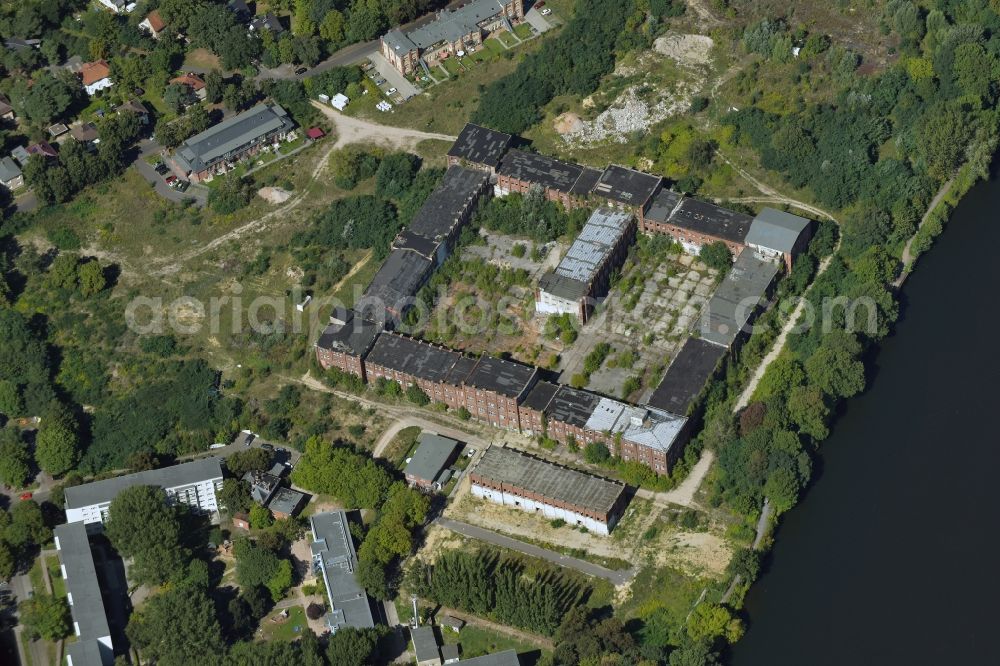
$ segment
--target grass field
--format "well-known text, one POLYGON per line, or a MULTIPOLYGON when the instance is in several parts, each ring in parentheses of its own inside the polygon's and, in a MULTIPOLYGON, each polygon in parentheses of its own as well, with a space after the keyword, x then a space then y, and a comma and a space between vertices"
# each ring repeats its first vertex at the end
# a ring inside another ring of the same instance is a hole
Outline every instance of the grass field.
POLYGON ((206 70, 221 69, 220 58, 204 47, 192 50, 187 54, 181 67, 185 71, 192 69, 202 69, 206 70))
POLYGON ((534 645, 505 635, 489 629, 468 624, 457 633, 449 629, 441 629, 443 644, 460 644, 460 657, 464 659, 502 651, 512 649, 516 650, 519 654, 526 653, 534 653, 540 655, 546 652, 534 645))
POLYGON ((59 561, 58 556, 53 555, 45 558, 46 565, 49 571, 49 577, 52 583, 54 597, 66 597, 66 581, 62 578, 61 567, 59 561))
POLYGON ((405 458, 415 449, 418 436, 420 435, 421 428, 416 426, 412 426, 403 429, 394 437, 385 450, 383 457, 389 461, 396 467, 401 469, 404 465, 405 458))
POLYGON ((276 618, 280 618, 281 611, 272 614, 261 621, 261 632, 263 640, 276 640, 291 641, 300 637, 303 631, 308 631, 308 625, 304 609, 300 606, 295 606, 288 609, 288 618, 275 621, 276 618))

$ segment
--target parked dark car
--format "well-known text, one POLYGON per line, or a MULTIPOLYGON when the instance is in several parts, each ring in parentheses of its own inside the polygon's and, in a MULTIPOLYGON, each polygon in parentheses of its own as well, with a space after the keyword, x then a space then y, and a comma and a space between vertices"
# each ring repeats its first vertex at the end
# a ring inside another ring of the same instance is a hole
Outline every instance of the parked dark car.
POLYGON ((167 173, 169 169, 163 162, 159 162, 155 165, 154 169, 158 174, 163 175, 167 173))
POLYGON ((308 71, 306 67, 301 67, 297 69, 296 68, 295 73, 296 75, 300 75, 305 73, 308 71))

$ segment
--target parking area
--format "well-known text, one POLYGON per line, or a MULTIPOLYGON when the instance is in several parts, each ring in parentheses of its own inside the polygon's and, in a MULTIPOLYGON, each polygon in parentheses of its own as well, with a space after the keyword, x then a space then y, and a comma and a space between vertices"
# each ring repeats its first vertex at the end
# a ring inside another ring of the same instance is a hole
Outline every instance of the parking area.
POLYGON ((391 65, 383 55, 376 53, 368 58, 380 76, 375 81, 381 91, 394 103, 400 103, 418 94, 420 90, 391 65))
POLYGON ((551 9, 545 8, 540 8, 535 5, 525 15, 525 21, 529 24, 539 33, 543 33, 555 27, 552 22, 554 19, 551 9))

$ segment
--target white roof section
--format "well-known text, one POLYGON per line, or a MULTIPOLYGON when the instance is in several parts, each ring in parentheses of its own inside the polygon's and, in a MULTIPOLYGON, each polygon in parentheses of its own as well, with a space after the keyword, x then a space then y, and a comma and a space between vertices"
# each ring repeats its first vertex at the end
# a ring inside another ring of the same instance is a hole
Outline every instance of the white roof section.
POLYGON ((791 253, 800 236, 808 227, 810 223, 808 219, 782 211, 771 208, 764 208, 753 220, 746 238, 746 244, 766 248, 784 253, 791 253))
POLYGON ((602 398, 587 422, 586 428, 598 432, 621 433, 624 439, 639 445, 662 451, 669 450, 687 422, 687 418, 647 406, 635 406, 608 398, 602 398))
POLYGON ((221 480, 223 476, 220 457, 209 457, 160 469, 145 471, 67 488, 64 492, 65 500, 65 510, 74 509, 111 502, 117 494, 126 488, 138 485, 156 486, 166 489, 192 485, 208 480, 221 480))
POLYGON ((587 283, 602 265, 611 251, 626 232, 632 217, 631 213, 602 208, 593 213, 555 270, 555 274, 587 283))

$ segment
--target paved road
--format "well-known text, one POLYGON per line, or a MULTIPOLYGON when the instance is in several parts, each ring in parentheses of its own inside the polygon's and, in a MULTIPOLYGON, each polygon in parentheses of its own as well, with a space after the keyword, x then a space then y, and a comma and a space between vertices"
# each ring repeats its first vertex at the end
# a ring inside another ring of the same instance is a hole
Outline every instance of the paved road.
MULTIPOLYGON (((339 50, 320 63, 300 74, 294 74, 297 67, 289 64, 284 64, 272 69, 261 68, 256 80, 275 79, 289 80, 293 79, 302 80, 324 71, 337 67, 351 65, 378 53, 380 41, 376 39, 371 41, 358 43, 347 46, 339 50)), ((436 18, 437 12, 432 12, 399 27, 404 31, 409 31, 430 23, 436 18)), ((466 3, 469 0, 453 0, 446 7, 450 9, 466 3)))
POLYGON ((449 427, 414 416, 404 416, 392 423, 380 437, 373 450, 372 457, 382 457, 385 450, 399 432, 406 428, 415 426, 428 431, 466 443, 471 444, 476 448, 482 450, 489 445, 489 441, 469 432, 449 427))
POLYGON ((207 201, 208 189, 200 185, 192 183, 186 192, 181 192, 167 186, 163 177, 156 173, 152 166, 146 162, 145 158, 161 152, 162 148, 154 139, 143 139, 139 144, 139 154, 133 163, 138 172, 151 184, 159 195, 178 204, 188 200, 193 200, 197 206, 204 206, 207 201))
POLYGON ((462 535, 516 551, 534 557, 541 558, 558 565, 577 570, 582 573, 607 580, 616 586, 621 586, 628 582, 636 573, 635 567, 627 570, 614 571, 589 562, 560 554, 501 534, 459 521, 438 517, 431 523, 440 526, 462 535))

